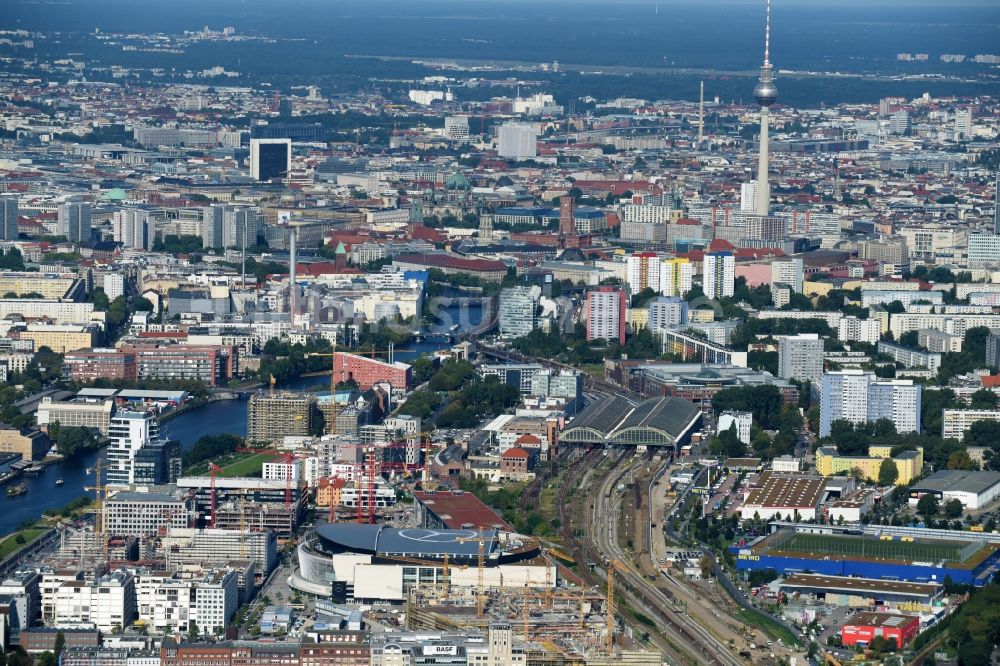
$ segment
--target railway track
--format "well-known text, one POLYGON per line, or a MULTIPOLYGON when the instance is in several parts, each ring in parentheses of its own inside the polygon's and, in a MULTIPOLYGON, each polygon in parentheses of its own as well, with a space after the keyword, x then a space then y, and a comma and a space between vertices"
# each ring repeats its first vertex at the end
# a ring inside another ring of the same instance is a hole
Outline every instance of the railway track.
MULTIPOLYGON (((570 493, 587 475, 601 459, 600 451, 589 451, 574 466, 567 469, 557 496, 557 504, 562 524, 562 534, 564 545, 582 566, 578 568, 578 574, 590 585, 603 586, 607 581, 591 569, 591 565, 605 567, 607 560, 592 544, 594 521, 590 519, 590 513, 597 507, 593 492, 588 493, 588 501, 575 501, 570 493), (583 509, 584 528, 578 530, 577 509, 583 509)), ((676 663, 708 663, 689 648, 693 638, 674 628, 678 619, 669 617, 663 618, 654 629, 626 615, 621 615, 621 620, 641 632, 648 632, 651 642, 676 663)), ((623 457, 623 453, 618 453, 612 469, 612 483, 605 478, 600 485, 601 492, 620 483, 630 469, 615 472, 623 457)), ((634 579, 626 586, 620 586, 620 594, 630 602, 637 610, 648 611, 648 607, 629 588, 635 587, 634 579)), ((652 616, 664 615, 662 610, 652 616)), ((587 487, 594 488, 594 484, 587 484, 587 487)))
MULTIPOLYGON (((650 584, 641 574, 628 567, 618 569, 619 590, 637 610, 658 622, 656 628, 662 636, 653 642, 676 661, 695 664, 712 663, 734 666, 744 664, 729 649, 702 627, 677 611, 673 595, 650 584)), ((573 485, 566 483, 560 490, 559 504, 564 538, 578 561, 599 564, 604 568, 609 559, 616 559, 627 563, 630 558, 617 546, 617 511, 605 506, 625 477, 644 462, 641 458, 621 467, 622 456, 618 457, 611 472, 604 477, 591 495, 593 499, 589 506, 589 515, 584 516, 583 539, 579 538, 572 503, 562 493, 573 485)), ((623 615, 622 619, 642 631, 647 631, 648 627, 623 615)), ((595 584, 601 584, 601 579, 590 570, 583 572, 595 584)))

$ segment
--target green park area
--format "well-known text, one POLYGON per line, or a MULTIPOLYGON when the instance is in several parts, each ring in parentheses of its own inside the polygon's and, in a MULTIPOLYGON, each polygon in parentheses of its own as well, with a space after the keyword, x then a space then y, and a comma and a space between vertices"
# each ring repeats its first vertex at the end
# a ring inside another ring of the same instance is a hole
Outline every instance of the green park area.
POLYGON ((41 528, 32 527, 19 530, 5 537, 0 543, 0 561, 24 547, 33 540, 48 530, 41 528))

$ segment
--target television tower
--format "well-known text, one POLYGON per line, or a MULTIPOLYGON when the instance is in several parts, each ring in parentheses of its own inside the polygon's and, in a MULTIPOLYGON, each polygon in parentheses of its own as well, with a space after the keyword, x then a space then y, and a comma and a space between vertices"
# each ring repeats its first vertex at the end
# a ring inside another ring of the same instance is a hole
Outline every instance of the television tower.
POLYGON ((698 144, 699 150, 704 140, 704 81, 700 81, 700 88, 699 112, 698 121, 698 144))
POLYGON ((777 101, 777 89, 773 82, 772 66, 769 59, 770 35, 770 14, 771 4, 770 0, 766 0, 765 44, 764 59, 758 83, 754 90, 755 101, 760 105, 760 139, 755 211, 757 215, 764 216, 769 214, 770 192, 768 177, 769 143, 768 135, 769 107, 777 101))

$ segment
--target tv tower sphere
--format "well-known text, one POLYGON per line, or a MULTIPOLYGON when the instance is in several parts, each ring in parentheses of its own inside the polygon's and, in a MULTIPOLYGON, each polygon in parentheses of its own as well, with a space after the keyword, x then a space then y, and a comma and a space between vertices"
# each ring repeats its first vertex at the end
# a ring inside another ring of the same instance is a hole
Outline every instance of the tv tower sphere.
POLYGON ((764 107, 768 107, 772 105, 776 102, 778 94, 777 89, 769 75, 765 77, 763 74, 753 93, 757 104, 764 107))

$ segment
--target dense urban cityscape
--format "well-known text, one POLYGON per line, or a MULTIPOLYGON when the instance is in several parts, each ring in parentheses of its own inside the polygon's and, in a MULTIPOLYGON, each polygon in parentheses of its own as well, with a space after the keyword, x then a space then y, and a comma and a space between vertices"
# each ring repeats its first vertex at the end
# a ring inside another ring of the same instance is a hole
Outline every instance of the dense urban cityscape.
MULTIPOLYGON (((781 0, 689 6, 691 14, 725 13, 755 51, 738 70, 723 53, 716 69, 667 48, 662 68, 601 54, 582 64, 508 52, 479 37, 510 18, 450 2, 430 3, 427 17, 391 0, 343 8, 345 25, 370 10, 383 23, 385 45, 325 56, 326 42, 287 32, 281 6, 204 10, 182 1, 172 20, 188 27, 143 29, 125 3, 70 1, 57 10, 22 2, 0 25, 0 502, 0 666, 421 666, 648 666, 692 664, 997 664, 1000 616, 1000 51, 940 36, 919 51, 825 58, 782 53, 804 27, 781 0), (409 56, 406 25, 441 24, 440 40, 409 56), (87 11, 86 26, 40 28, 72 18, 87 11)), ((637 42, 676 8, 638 3, 651 28, 628 27, 637 42)), ((563 34, 538 50, 546 57, 569 39, 563 34)), ((286 10, 302 22, 309 0, 286 10)))

